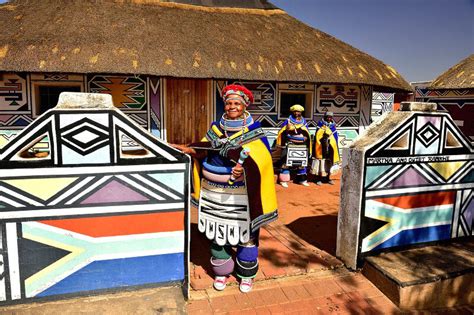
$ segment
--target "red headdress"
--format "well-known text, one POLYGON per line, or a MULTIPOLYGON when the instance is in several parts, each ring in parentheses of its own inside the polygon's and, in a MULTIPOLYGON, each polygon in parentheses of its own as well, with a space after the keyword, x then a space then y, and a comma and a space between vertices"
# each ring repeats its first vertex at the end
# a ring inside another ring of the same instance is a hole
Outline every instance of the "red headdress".
POLYGON ((243 101, 245 105, 246 106, 251 105, 249 104, 253 103, 254 99, 252 92, 245 87, 240 85, 233 84, 231 85, 227 85, 222 91, 222 95, 224 102, 232 96, 230 95, 236 95, 240 97, 243 101))

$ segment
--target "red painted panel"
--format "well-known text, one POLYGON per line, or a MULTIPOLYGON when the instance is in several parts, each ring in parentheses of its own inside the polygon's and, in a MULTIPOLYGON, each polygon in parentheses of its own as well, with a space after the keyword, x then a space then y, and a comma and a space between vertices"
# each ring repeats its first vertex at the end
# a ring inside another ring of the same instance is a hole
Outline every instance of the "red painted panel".
POLYGON ((374 200, 387 204, 401 208, 407 209, 439 205, 454 204, 455 192, 453 191, 444 191, 446 192, 422 193, 414 195, 409 195, 393 197, 381 198, 374 199, 374 200))
POLYGON ((184 230, 184 211, 171 212, 146 214, 99 217, 80 218, 57 220, 44 220, 39 222, 52 226, 75 232, 93 237, 100 237, 126 235, 151 233, 177 231, 184 230))

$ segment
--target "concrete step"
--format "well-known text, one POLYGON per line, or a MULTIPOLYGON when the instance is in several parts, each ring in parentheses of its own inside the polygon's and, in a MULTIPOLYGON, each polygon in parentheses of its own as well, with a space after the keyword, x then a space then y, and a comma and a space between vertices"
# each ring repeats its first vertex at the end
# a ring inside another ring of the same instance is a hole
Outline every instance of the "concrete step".
POLYGON ((442 308, 474 304, 474 240, 471 238, 466 240, 445 244, 441 244, 385 253, 366 258, 362 273, 402 310, 442 308))

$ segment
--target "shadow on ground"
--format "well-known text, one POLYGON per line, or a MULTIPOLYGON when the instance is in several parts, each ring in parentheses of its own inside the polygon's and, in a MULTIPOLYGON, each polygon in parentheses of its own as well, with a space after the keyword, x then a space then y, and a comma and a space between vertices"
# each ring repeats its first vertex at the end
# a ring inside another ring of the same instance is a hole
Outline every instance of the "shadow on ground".
POLYGON ((286 225, 292 232, 308 243, 334 256, 335 256, 336 252, 337 224, 337 216, 333 215, 321 215, 319 216, 303 217, 296 220, 291 223, 286 225))
POLYGON ((193 264, 203 267, 208 274, 212 274, 212 271, 210 261, 210 247, 211 243, 203 234, 198 231, 198 225, 195 223, 191 223, 191 250, 190 259, 193 264))

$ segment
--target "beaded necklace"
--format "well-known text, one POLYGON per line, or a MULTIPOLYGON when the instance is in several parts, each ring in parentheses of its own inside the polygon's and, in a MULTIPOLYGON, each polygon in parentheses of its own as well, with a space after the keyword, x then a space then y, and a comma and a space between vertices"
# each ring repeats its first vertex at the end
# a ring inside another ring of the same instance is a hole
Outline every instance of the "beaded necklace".
POLYGON ((243 118, 233 119, 234 120, 227 119, 225 114, 223 114, 220 120, 219 124, 222 130, 223 130, 226 137, 229 137, 228 132, 232 134, 237 133, 235 132, 242 131, 242 134, 244 129, 244 128, 250 125, 254 122, 252 117, 249 112, 245 111, 243 116, 245 116, 243 118))

